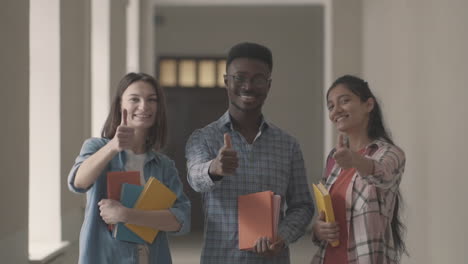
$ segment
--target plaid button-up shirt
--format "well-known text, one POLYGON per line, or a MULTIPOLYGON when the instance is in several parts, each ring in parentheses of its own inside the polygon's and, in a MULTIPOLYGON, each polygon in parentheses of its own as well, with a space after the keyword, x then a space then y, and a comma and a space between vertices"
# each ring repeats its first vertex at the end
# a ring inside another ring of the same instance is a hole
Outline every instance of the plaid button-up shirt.
MULTIPOLYGON (((346 214, 348 233, 348 264, 391 264, 398 263, 399 257, 393 246, 394 242, 392 234, 391 223, 394 211, 397 194, 405 166, 405 154, 401 149, 382 140, 375 140, 366 147, 365 156, 374 161, 374 172, 370 175, 361 175, 356 171, 348 187, 346 194, 346 214)), ((336 180, 341 171, 340 167, 333 163, 332 156, 335 150, 331 151, 327 161, 327 167, 332 167, 324 173, 325 186, 329 190, 336 180)), ((320 247, 312 261, 313 264, 322 264, 327 243, 314 240, 320 247)))
POLYGON ((204 233, 204 242, 201 259, 201 263, 205 264, 271 263, 289 263, 289 249, 285 248, 278 256, 271 258, 263 257, 251 252, 238 250, 238 213, 237 200, 238 196, 261 191, 270 190, 282 197, 280 219, 278 234, 288 244, 295 241, 304 234, 305 230, 313 215, 314 209, 313 201, 310 194, 306 177, 303 158, 299 145, 295 139, 270 123, 263 121, 253 143, 249 144, 241 134, 233 129, 228 111, 220 119, 201 129, 195 131, 188 140, 186 148, 186 154, 188 170, 188 180, 193 189, 202 193, 205 220, 204 233), (224 176, 220 181, 213 181, 207 173, 212 160, 216 157, 220 148, 224 145, 223 138, 223 133, 230 133, 233 147, 237 152, 239 160, 239 166, 233 176, 224 176))

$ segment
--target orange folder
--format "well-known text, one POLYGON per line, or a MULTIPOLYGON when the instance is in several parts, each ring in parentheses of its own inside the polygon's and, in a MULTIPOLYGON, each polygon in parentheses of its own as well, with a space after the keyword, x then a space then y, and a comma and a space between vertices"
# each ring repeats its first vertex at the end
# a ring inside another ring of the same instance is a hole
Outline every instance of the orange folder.
MULTIPOLYGON (((145 210, 161 210, 171 208, 177 198, 175 193, 154 177, 150 177, 135 204, 134 209, 145 210)), ((126 228, 127 227, 141 238, 147 242, 152 243, 157 235, 159 230, 148 227, 135 225, 131 224, 125 224, 126 228)))
POLYGON ((273 243, 276 239, 277 227, 279 220, 279 210, 281 202, 281 197, 278 195, 274 195, 273 191, 265 191, 239 196, 238 199, 238 223, 239 245, 239 250, 251 250, 253 249, 258 238, 263 237, 268 237, 273 243))
MULTIPOLYGON (((325 214, 325 221, 328 222, 335 222, 335 220, 331 197, 328 191, 322 183, 317 183, 319 184, 313 184, 314 195, 315 197, 317 207, 319 214, 322 210, 325 214)), ((339 240, 336 240, 331 243, 332 246, 335 247, 339 246, 339 240)))

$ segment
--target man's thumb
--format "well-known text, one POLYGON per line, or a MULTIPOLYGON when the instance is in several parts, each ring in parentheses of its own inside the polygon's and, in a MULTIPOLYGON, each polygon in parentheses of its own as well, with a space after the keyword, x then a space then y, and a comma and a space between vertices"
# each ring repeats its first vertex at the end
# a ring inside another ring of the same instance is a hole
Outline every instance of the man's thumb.
POLYGON ((227 133, 225 133, 224 136, 224 146, 227 148, 232 148, 231 138, 229 134, 227 133))

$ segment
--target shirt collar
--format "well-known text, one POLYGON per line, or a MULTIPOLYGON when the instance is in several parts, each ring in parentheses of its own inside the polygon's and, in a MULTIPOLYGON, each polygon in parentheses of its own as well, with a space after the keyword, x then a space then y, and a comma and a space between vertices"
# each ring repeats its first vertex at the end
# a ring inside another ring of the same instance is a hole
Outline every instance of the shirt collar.
POLYGON ((150 161, 154 159, 156 162, 157 164, 160 160, 160 159, 156 151, 152 149, 147 152, 147 157, 145 163, 150 161))
MULTIPOLYGON (((232 131, 234 130, 231 119, 232 118, 229 113, 229 111, 226 111, 220 118, 217 122, 218 123, 218 127, 223 133, 225 132, 232 131)), ((270 126, 269 122, 265 119, 263 113, 261 117, 260 131, 264 131, 270 126)))

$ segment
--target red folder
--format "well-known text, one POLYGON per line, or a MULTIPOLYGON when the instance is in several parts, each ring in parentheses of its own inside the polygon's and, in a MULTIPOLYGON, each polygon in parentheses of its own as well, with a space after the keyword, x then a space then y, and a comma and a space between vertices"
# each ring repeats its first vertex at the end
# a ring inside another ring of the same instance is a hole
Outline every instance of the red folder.
MULTIPOLYGON (((140 171, 113 171, 107 173, 107 198, 115 200, 120 201, 122 186, 125 183, 137 185, 140 185, 140 171)), ((111 230, 113 229, 113 225, 108 225, 108 229, 111 230)))
POLYGON ((120 201, 122 185, 124 183, 132 184, 136 185, 140 185, 140 171, 113 171, 107 173, 107 195, 108 199, 112 199, 115 200, 120 201))
POLYGON ((238 196, 238 223, 239 245, 239 250, 251 250, 253 249, 258 238, 263 237, 268 237, 272 243, 276 240, 276 235, 279 216, 279 211, 281 199, 279 195, 274 195, 273 191, 265 191, 246 195, 238 196))

